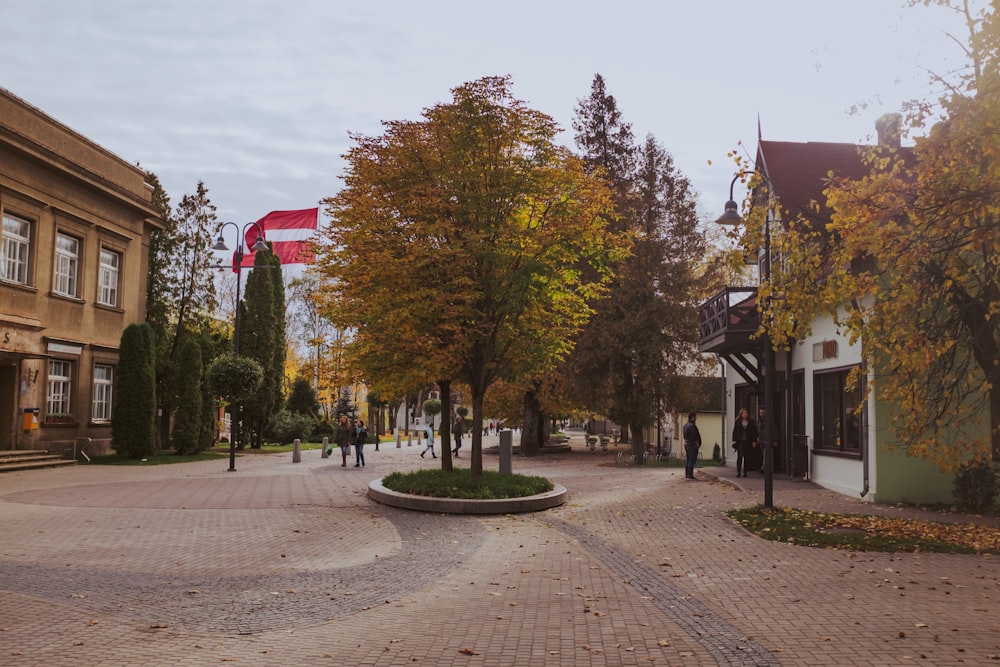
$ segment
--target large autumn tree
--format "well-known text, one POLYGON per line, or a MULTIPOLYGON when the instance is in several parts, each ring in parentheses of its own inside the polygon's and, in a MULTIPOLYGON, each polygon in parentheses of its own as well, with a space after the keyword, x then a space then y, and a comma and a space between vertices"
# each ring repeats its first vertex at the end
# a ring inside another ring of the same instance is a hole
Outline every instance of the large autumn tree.
POLYGON ((320 293, 327 313, 335 323, 354 332, 353 350, 381 390, 391 374, 462 381, 470 390, 473 412, 471 468, 474 477, 482 474, 482 404, 488 388, 501 377, 520 377, 535 369, 551 367, 568 352, 571 336, 589 317, 588 300, 600 294, 610 259, 622 250, 619 241, 605 228, 611 200, 603 183, 587 174, 580 161, 554 142, 559 128, 549 116, 530 108, 512 95, 510 77, 488 77, 454 88, 452 101, 426 109, 420 121, 386 121, 381 136, 353 136, 343 190, 325 202, 332 222, 326 234, 329 244, 317 261, 325 280, 320 293))
POLYGON ((779 344, 803 333, 796 329, 818 312, 832 313, 845 331, 861 342, 872 380, 869 386, 890 407, 892 432, 898 444, 910 453, 936 462, 943 469, 952 468, 970 456, 1000 458, 1000 191, 1000 22, 997 1, 978 11, 969 0, 936 3, 962 13, 969 31, 966 50, 971 63, 958 80, 938 79, 946 91, 936 103, 914 103, 907 107, 903 125, 913 136, 912 148, 874 147, 864 155, 871 165, 871 175, 859 180, 833 179, 826 195, 834 212, 828 228, 819 230, 793 224, 776 237, 778 255, 784 259, 773 266, 775 291, 772 338, 779 344))
POLYGON ((610 223, 632 239, 632 253, 617 263, 609 298, 596 304, 596 313, 583 333, 562 377, 579 404, 604 414, 624 427, 636 455, 644 450, 642 434, 666 405, 684 410, 683 397, 672 394, 673 379, 689 371, 697 354, 697 304, 705 295, 710 278, 701 267, 707 246, 699 230, 695 201, 688 179, 677 170, 670 155, 652 135, 638 145, 613 96, 607 92, 603 77, 595 75, 590 96, 580 101, 574 123, 576 141, 590 172, 607 181, 614 194, 616 216, 610 223))

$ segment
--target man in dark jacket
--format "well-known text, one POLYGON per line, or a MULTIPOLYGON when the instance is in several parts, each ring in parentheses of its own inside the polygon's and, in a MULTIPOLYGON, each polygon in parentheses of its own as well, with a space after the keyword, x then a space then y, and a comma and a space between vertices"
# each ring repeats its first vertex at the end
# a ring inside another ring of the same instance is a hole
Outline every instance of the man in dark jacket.
POLYGON ((702 442, 699 430, 696 425, 696 412, 691 412, 688 416, 688 421, 683 428, 683 433, 685 457, 685 475, 686 479, 692 480, 696 479, 694 472, 695 465, 702 442))
POLYGON ((452 431, 455 445, 452 451, 454 456, 458 458, 458 450, 461 449, 464 424, 464 420, 462 416, 456 413, 452 427, 452 431))

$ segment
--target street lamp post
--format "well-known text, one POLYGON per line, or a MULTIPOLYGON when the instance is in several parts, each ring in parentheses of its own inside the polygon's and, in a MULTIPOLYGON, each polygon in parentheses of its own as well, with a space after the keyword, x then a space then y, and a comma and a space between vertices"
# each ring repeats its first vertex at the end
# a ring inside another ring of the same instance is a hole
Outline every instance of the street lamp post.
MULTIPOLYGON (((772 444, 774 439, 773 426, 772 400, 774 391, 775 357, 769 333, 767 329, 761 338, 763 347, 763 368, 764 382, 762 403, 764 422, 763 426, 764 440, 763 446, 764 486, 764 507, 773 508, 773 453, 772 444)), ((743 222, 738 212, 738 206, 733 197, 733 189, 736 181, 748 175, 747 172, 739 172, 731 181, 729 199, 725 205, 724 213, 716 221, 719 225, 738 226, 743 222)), ((770 215, 765 215, 764 228, 764 256, 761 268, 759 284, 767 283, 770 288, 771 270, 771 248, 770 215)), ((770 289, 765 307, 759 308, 762 313, 770 313, 770 289)))
MULTIPOLYGON (((256 240, 250 249, 253 253, 267 248, 264 239, 264 229, 256 222, 251 222, 244 225, 241 231, 238 223, 230 222, 223 222, 218 229, 219 236, 211 249, 221 251, 228 251, 223 232, 230 225, 239 232, 232 268, 237 274, 236 297, 234 313, 234 328, 233 339, 234 357, 239 357, 239 343, 241 286, 242 266, 244 255, 244 240, 249 229, 256 228, 258 234, 256 240)), ((235 471, 236 434, 240 433, 240 420, 241 406, 238 401, 235 408, 230 436, 229 471, 235 471)))

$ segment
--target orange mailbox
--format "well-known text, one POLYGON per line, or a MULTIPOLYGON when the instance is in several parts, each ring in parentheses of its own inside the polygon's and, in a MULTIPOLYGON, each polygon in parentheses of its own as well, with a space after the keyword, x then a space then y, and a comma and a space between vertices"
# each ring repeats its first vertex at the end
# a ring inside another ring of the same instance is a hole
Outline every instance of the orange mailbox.
POLYGON ((39 410, 38 408, 23 408, 23 423, 22 428, 26 431, 34 430, 39 428, 39 424, 38 420, 39 410))

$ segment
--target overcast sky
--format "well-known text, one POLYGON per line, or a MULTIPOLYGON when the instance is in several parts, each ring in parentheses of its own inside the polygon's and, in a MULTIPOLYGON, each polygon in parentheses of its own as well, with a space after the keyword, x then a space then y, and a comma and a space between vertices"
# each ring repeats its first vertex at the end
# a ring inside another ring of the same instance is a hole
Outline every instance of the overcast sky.
POLYGON ((651 132, 674 157, 676 166, 693 181, 704 217, 720 214, 734 169, 725 154, 742 143, 749 154, 756 148, 758 115, 765 140, 860 142, 874 134, 874 120, 907 99, 933 97, 927 70, 943 74, 962 64, 961 51, 945 32, 965 38, 957 18, 941 8, 905 7, 904 0, 612 0, 512 0, 486 3, 473 0, 176 0, 0 0, 4 27, 0 41, 0 85, 110 151, 157 173, 175 204, 203 180, 222 220, 251 221, 272 210, 308 208, 339 191, 349 133, 379 134, 381 120, 417 119, 424 108, 449 100, 454 86, 488 75, 512 75, 515 96, 555 118, 564 129, 561 141, 572 146, 571 120, 579 100, 587 96, 595 73, 600 73, 639 141, 651 132), (859 114, 850 113, 859 103, 869 105, 859 114))

